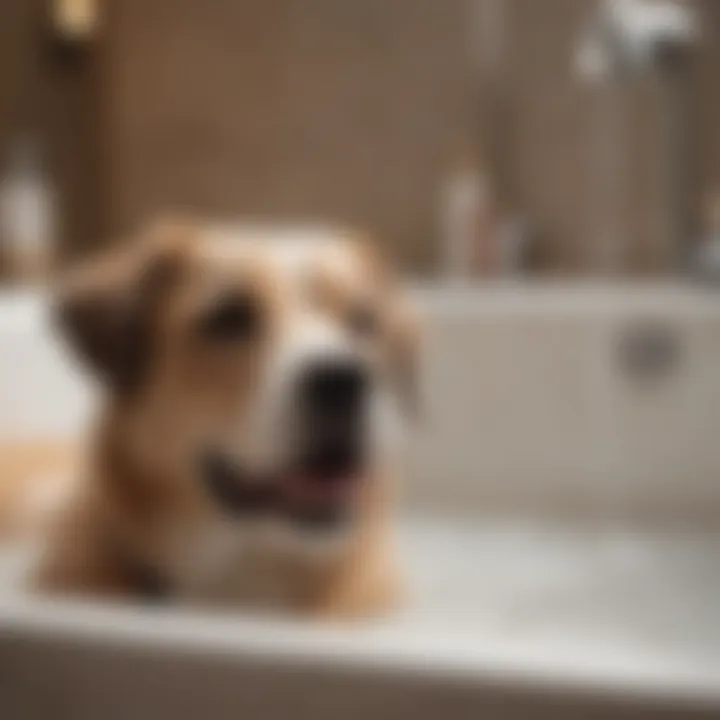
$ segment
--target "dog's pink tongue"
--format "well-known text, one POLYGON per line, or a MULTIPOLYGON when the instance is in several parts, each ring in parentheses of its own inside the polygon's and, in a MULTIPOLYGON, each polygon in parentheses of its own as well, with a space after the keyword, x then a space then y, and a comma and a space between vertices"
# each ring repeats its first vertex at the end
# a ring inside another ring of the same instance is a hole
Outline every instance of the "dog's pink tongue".
POLYGON ((290 485, 290 495, 293 502, 306 503, 314 505, 334 505, 343 503, 349 498, 359 478, 351 475, 331 477, 324 477, 312 475, 299 475, 294 478, 290 485))

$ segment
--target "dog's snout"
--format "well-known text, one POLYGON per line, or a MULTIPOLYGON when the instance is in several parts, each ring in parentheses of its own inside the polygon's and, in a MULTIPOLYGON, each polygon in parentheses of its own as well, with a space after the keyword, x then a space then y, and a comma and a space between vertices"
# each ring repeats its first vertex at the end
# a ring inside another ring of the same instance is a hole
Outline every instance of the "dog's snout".
POLYGON ((300 416, 303 420, 299 427, 297 452, 301 469, 307 476, 325 482, 341 482, 362 467, 365 443, 364 436, 366 403, 370 382, 368 372, 358 360, 347 358, 325 358, 309 364, 300 379, 300 416))
POLYGON ((302 384, 302 401, 306 409, 314 415, 331 416, 337 419, 346 419, 354 417, 360 411, 367 386, 367 374, 359 363, 351 360, 341 361, 325 361, 313 364, 306 372, 302 384))

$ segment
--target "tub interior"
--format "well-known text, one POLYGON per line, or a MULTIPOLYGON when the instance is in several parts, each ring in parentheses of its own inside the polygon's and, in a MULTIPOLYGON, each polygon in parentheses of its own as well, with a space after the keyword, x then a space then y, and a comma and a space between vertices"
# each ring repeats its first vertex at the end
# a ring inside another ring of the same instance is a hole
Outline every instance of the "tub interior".
MULTIPOLYGON (((659 692, 696 692, 720 700, 720 533, 712 505, 720 495, 715 479, 718 457, 713 447, 688 468, 686 485, 681 484, 684 455, 670 456, 677 482, 670 486, 667 467, 659 484, 651 483, 654 458, 626 469, 596 462, 619 441, 610 421, 623 402, 609 357, 611 330, 628 305, 612 310, 607 298, 595 290, 579 295, 586 308, 571 304, 558 323, 552 294, 525 302, 516 295, 485 294, 470 304, 454 295, 425 294, 421 300, 431 326, 424 392, 432 414, 423 432, 424 442, 411 448, 413 472, 407 483, 415 483, 399 513, 397 540, 409 587, 406 605, 394 616, 331 632, 285 624, 275 651, 290 651, 292 632, 301 632, 300 645, 310 652, 340 652, 347 658, 378 663, 393 657, 402 665, 448 666, 482 674, 503 668, 507 679, 531 670, 562 684, 575 677, 659 692), (523 406, 523 395, 508 395, 508 388, 537 381, 537 365, 529 372, 518 359, 517 381, 494 395, 519 413, 515 431, 507 415, 493 417, 461 402, 458 378, 474 404, 492 384, 490 365, 473 366, 467 359, 492 357, 496 371, 502 364, 498 348, 519 338, 547 361, 541 374, 549 384, 574 368, 579 389, 598 407, 584 416, 587 434, 577 431, 572 439, 593 456, 583 461, 577 446, 559 463, 553 456, 573 418, 559 413, 574 411, 545 391, 523 406), (489 462, 473 444, 478 436, 462 425, 477 423, 486 439, 494 419, 504 434, 494 441, 504 448, 508 465, 502 468, 502 454, 491 449, 489 462), (546 446, 522 445, 535 428, 542 428, 543 404, 557 427, 543 430, 546 446), (660 514, 635 513, 634 492, 641 498, 656 493, 660 514), (693 512, 667 514, 684 487, 692 497, 677 502, 678 507, 706 508, 701 523, 693 512), (555 364, 544 340, 555 340, 558 352, 578 352, 573 361, 561 356, 555 364), (573 472, 577 479, 567 503, 561 495, 573 472), (476 327, 477 344, 467 339, 468 327, 476 327), (450 337, 465 338, 453 351, 450 337), (573 334, 581 333, 574 351, 573 334)), ((7 441, 36 437, 71 438, 86 426, 98 397, 48 334, 43 298, 27 297, 8 302, 0 313, 2 393, 20 408, 0 412, 0 432, 7 441)), ((89 613, 75 613, 50 601, 4 592, 0 601, 0 632, 87 632, 88 617, 98 617, 91 632, 110 641, 162 632, 155 610, 100 607, 89 613)), ((166 613, 176 642, 191 644, 193 631, 214 643, 221 634, 240 655, 278 633, 273 621, 253 622, 251 634, 239 631, 250 620, 241 613, 210 618, 203 610, 180 622, 171 607, 166 613)), ((711 360, 720 338, 720 314, 703 300, 681 296, 670 300, 673 326, 690 335, 689 353, 711 360), (698 326, 718 334, 700 337, 700 349, 691 343, 698 326), (676 313, 684 300, 689 321, 676 313)), ((672 408, 694 377, 672 381, 672 389, 658 388, 649 405, 659 413, 688 412, 693 408, 672 408)), ((654 299, 642 296, 652 312, 669 317, 654 299)), ((636 418, 620 419, 641 434, 645 428, 636 418)))
POLYGON ((643 657, 655 663, 683 664, 705 669, 720 662, 720 577, 719 570, 720 534, 686 529, 636 529, 599 525, 595 527, 557 522, 522 520, 467 520, 408 517, 401 525, 401 547, 408 567, 411 587, 409 605, 399 622, 411 633, 423 629, 455 638, 459 644, 530 648, 547 658, 557 656, 577 659, 591 657, 601 665, 612 659, 624 666, 643 657))

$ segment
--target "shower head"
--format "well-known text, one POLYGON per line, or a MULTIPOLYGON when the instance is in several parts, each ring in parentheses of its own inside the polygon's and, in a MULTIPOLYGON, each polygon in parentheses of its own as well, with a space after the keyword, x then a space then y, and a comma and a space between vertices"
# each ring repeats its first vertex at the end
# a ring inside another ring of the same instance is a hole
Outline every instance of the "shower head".
POLYGON ((669 56, 676 56, 683 53, 698 41, 700 33, 698 20, 692 8, 675 0, 600 0, 581 38, 576 55, 576 68, 580 75, 589 80, 617 79, 651 72, 669 56))

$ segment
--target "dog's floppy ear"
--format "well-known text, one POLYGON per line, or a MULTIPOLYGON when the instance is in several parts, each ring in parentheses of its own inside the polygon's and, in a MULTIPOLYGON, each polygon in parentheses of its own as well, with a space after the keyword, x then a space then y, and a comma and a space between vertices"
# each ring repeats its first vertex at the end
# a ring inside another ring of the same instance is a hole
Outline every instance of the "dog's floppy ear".
POLYGON ((354 239, 358 256, 379 288, 386 304, 385 321, 384 325, 389 359, 389 379, 398 393, 403 409, 411 418, 416 419, 420 416, 421 408, 420 385, 420 368, 421 334, 420 325, 411 300, 401 286, 401 281, 393 270, 391 263, 379 244, 368 236, 356 235, 354 239))
POLYGON ((56 323, 82 361, 113 391, 130 391, 141 382, 151 353, 155 316, 154 311, 171 281, 178 276, 181 257, 177 243, 171 241, 174 234, 168 226, 154 228, 129 244, 107 252, 72 269, 59 282, 55 294, 54 311, 56 323))

